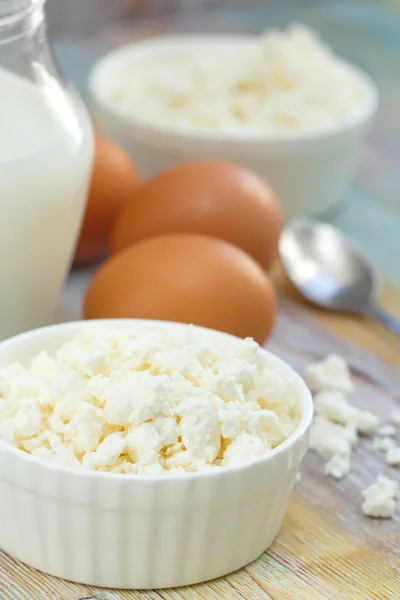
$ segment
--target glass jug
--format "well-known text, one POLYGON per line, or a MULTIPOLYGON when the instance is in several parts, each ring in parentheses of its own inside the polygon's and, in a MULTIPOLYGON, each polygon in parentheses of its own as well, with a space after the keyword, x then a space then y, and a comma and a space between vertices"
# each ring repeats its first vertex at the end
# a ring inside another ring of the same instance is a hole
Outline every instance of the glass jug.
POLYGON ((56 66, 47 40, 44 7, 45 0, 0 0, 0 340, 16 334, 51 322, 60 291, 70 266, 84 210, 93 157, 93 135, 91 123, 85 108, 77 93, 69 87, 56 66))

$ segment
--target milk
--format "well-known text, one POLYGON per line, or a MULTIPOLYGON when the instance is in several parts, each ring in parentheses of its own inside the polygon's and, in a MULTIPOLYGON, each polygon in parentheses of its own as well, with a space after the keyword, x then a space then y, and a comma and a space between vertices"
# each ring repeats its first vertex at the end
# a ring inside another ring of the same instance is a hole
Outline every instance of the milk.
POLYGON ((68 96, 47 73, 38 73, 42 86, 31 83, 4 70, 0 70, 0 339, 49 323, 52 318, 58 295, 69 268, 84 209, 93 154, 93 142, 91 126, 81 101, 73 95, 68 96))

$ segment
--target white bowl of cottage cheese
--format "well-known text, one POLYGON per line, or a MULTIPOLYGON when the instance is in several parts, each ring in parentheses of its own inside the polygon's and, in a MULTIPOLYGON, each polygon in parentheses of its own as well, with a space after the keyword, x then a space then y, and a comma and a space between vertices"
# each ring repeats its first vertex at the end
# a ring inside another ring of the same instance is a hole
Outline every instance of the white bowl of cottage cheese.
POLYGON ((89 81, 95 119, 101 130, 128 151, 146 178, 184 161, 211 158, 235 161, 255 171, 268 181, 280 197, 286 216, 322 213, 337 203, 349 179, 357 152, 378 105, 378 91, 371 79, 356 67, 340 59, 319 39, 318 34, 300 25, 295 25, 284 31, 270 30, 259 36, 221 34, 167 36, 133 43, 110 52, 95 65, 89 81))
POLYGON ((187 585, 225 575, 256 559, 272 542, 280 527, 301 461, 307 449, 312 412, 312 398, 304 382, 291 368, 249 339, 244 341, 222 333, 182 324, 135 320, 106 320, 61 324, 25 333, 0 344, 0 547, 9 554, 35 568, 66 579, 97 586, 146 589, 187 585))

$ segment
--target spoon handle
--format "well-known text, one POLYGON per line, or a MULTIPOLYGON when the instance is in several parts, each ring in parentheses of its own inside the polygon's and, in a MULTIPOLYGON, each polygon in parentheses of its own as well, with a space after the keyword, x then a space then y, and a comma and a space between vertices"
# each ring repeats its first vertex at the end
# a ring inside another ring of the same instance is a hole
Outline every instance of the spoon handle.
POLYGON ((373 317, 384 325, 388 329, 400 337, 400 320, 394 317, 388 313, 376 306, 371 306, 368 311, 368 314, 373 317))

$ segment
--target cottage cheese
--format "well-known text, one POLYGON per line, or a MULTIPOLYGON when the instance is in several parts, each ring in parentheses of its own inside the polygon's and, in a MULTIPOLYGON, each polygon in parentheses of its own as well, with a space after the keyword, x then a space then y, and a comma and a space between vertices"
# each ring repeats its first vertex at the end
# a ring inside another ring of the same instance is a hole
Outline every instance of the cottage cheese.
POLYGON ((383 451, 385 452, 392 448, 396 446, 396 444, 394 440, 390 437, 384 437, 376 436, 372 441, 372 449, 379 451, 383 451))
POLYGON ((361 410, 350 404, 345 396, 340 392, 327 391, 329 392, 321 392, 314 397, 314 403, 316 414, 322 414, 332 421, 340 423, 343 425, 353 425, 359 433, 366 435, 370 435, 376 432, 379 425, 379 419, 375 414, 361 410))
POLYGON ((394 515, 396 502, 399 492, 399 484, 392 480, 383 476, 379 476, 376 482, 365 489, 362 493, 364 500, 362 507, 364 514, 371 517, 384 518, 390 518, 394 515))
POLYGON ((397 427, 400 427, 400 411, 398 408, 391 413, 390 418, 391 423, 397 427))
MULTIPOLYGON (((359 440, 359 434, 369 436, 377 432, 379 425, 379 418, 371 412, 361 410, 349 403, 345 394, 351 393, 354 388, 349 368, 345 360, 337 355, 329 355, 326 359, 308 366, 306 370, 306 379, 311 389, 315 392, 314 399, 315 417, 311 432, 310 448, 315 451, 325 460, 324 473, 338 479, 344 477, 350 469, 352 450, 359 440)), ((373 443, 376 449, 386 450, 387 441, 381 444, 376 437, 373 443)))
POLYGON ((325 464, 324 469, 324 474, 329 475, 336 479, 340 479, 344 477, 348 472, 350 468, 350 452, 345 454, 333 454, 332 458, 325 464))
POLYGON ((395 467, 400 466, 400 448, 399 446, 395 446, 393 447, 388 449, 385 458, 386 463, 390 466, 391 466, 395 467))
POLYGON ((332 51, 322 43, 315 32, 298 25, 284 31, 268 30, 263 36, 233 41, 197 41, 184 45, 163 45, 159 52, 140 53, 140 59, 133 60, 108 83, 107 98, 123 115, 134 117, 150 124, 185 132, 216 132, 247 136, 261 136, 296 131, 306 131, 333 127, 349 118, 360 109, 366 98, 365 85, 360 76, 334 55, 332 51))
POLYGON ((307 383, 311 391, 316 393, 319 392, 329 391, 340 392, 346 395, 351 394, 354 390, 354 386, 351 377, 350 371, 344 358, 335 354, 330 354, 322 361, 308 365, 306 370, 305 377, 307 383))
POLYGON ((335 455, 349 455, 353 447, 358 441, 357 431, 354 426, 350 425, 345 426, 332 422, 322 415, 317 415, 312 428, 310 438, 310 448, 314 450, 325 460, 330 460, 335 455))
POLYGON ((89 327, 61 347, 53 358, 44 353, 33 359, 28 368, 14 364, 0 370, 0 438, 26 452, 67 466, 130 474, 158 474, 193 471, 230 466, 253 460, 283 442, 296 428, 299 417, 297 383, 290 373, 271 357, 265 355, 254 341, 248 339, 239 344, 210 347, 204 344, 191 327, 172 336, 146 332, 132 335, 121 332, 89 327))
POLYGON ((394 436, 396 433, 396 428, 394 425, 388 424, 387 424, 380 426, 376 433, 379 436, 387 437, 394 436))
MULTIPOLYGON (((348 366, 342 356, 330 355, 324 361, 307 366, 306 379, 312 391, 316 392, 314 396, 315 419, 311 431, 310 448, 318 453, 325 461, 323 473, 337 479, 342 479, 351 468, 351 454, 354 447, 358 442, 358 433, 369 436, 376 434, 371 443, 372 449, 385 452, 385 463, 392 467, 400 466, 400 450, 393 438, 396 433, 395 425, 400 424, 400 411, 394 411, 390 416, 391 423, 380 426, 378 416, 367 411, 362 411, 348 402, 346 395, 353 391, 353 384, 348 366)), ((396 498, 399 493, 399 484, 383 476, 379 476, 376 482, 362 492, 364 500, 362 506, 364 514, 371 517, 391 518, 395 511, 396 498)))

